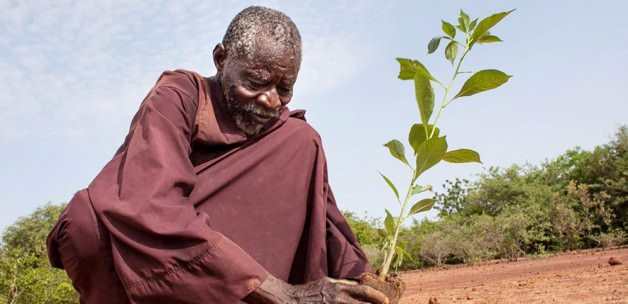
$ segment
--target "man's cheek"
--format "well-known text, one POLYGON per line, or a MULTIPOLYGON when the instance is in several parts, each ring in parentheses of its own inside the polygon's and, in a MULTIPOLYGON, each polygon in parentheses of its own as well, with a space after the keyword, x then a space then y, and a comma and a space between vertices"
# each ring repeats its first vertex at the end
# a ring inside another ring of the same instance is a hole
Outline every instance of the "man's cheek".
POLYGON ((241 85, 239 85, 233 87, 233 93, 237 99, 240 99, 237 101, 249 101, 253 99, 257 96, 257 93, 248 89, 241 85))

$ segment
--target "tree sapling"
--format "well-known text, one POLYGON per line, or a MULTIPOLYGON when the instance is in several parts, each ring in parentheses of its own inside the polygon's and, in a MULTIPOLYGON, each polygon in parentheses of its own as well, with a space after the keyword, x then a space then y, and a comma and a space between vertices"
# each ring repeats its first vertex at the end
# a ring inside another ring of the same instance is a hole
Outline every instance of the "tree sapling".
POLYGON ((413 153, 410 162, 406 156, 404 144, 396 138, 384 144, 392 156, 402 162, 410 170, 410 181, 403 197, 393 182, 385 174, 380 174, 393 193, 400 206, 400 213, 395 217, 387 208, 384 222, 386 237, 381 247, 384 255, 383 262, 378 272, 378 277, 366 274, 361 279, 362 283, 387 291, 392 304, 398 302, 404 288, 403 282, 396 277, 388 275, 393 261, 399 266, 405 257, 410 257, 403 247, 398 244, 399 233, 402 225, 407 219, 419 213, 429 211, 433 206, 434 198, 423 198, 410 205, 421 193, 433 191, 431 185, 422 185, 417 182, 420 176, 442 160, 452 163, 465 163, 474 162, 481 163, 480 156, 476 151, 469 149, 448 150, 448 144, 443 132, 436 126, 443 111, 454 102, 466 97, 497 88, 507 82, 511 76, 497 69, 486 69, 475 72, 461 71, 462 64, 469 53, 478 44, 497 43, 503 41, 489 31, 514 10, 494 14, 481 20, 477 19, 472 20, 462 9, 459 14, 457 26, 442 20, 442 30, 444 34, 430 40, 427 47, 429 55, 434 53, 442 42, 447 43, 444 49, 444 58, 452 64, 453 73, 447 84, 436 79, 423 64, 416 59, 396 58, 400 65, 399 80, 413 80, 420 121, 412 125, 409 132, 408 141, 413 153), (433 115, 435 96, 432 84, 443 90, 442 99, 434 119, 433 115), (454 84, 460 75, 472 73, 455 95, 451 96, 454 84))

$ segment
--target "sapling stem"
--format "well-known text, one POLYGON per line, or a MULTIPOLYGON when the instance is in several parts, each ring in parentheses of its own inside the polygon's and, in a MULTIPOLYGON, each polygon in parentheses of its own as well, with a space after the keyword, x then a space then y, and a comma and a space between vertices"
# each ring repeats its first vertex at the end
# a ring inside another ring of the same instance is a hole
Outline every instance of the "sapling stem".
POLYGON ((412 188, 418 177, 416 174, 416 170, 413 170, 413 176, 411 181, 406 192, 401 208, 400 214, 397 221, 395 221, 395 230, 392 241, 387 252, 385 256, 383 265, 381 270, 379 274, 380 279, 384 279, 388 273, 391 264, 393 259, 396 247, 398 236, 400 231, 401 225, 406 218, 404 215, 409 201, 410 201, 412 188))
POLYGON ((467 43, 465 47, 465 51, 459 60, 455 68, 452 78, 445 89, 442 100, 441 105, 433 123, 433 127, 431 132, 427 138, 432 138, 434 134, 436 129, 436 125, 440 117, 442 112, 454 99, 448 100, 447 98, 450 91, 457 77, 460 73, 459 71, 462 63, 464 59, 470 50, 467 43))

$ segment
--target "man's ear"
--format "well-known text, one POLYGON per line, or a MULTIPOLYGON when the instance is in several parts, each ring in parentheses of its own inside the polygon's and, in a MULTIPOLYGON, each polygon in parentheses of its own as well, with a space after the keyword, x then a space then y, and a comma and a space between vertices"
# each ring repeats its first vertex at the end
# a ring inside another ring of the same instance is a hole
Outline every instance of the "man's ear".
POLYGON ((226 49, 224 47, 222 43, 218 43, 215 47, 213 51, 213 58, 215 66, 218 72, 222 71, 224 67, 225 61, 227 57, 226 49))

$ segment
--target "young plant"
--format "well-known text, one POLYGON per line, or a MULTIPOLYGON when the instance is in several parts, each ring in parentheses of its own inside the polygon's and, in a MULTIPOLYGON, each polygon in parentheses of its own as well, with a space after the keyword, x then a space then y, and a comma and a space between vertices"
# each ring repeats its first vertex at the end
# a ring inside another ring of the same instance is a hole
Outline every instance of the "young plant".
POLYGON ((493 27, 514 10, 494 14, 481 20, 471 18, 461 9, 456 26, 442 20, 442 30, 445 34, 431 39, 428 44, 428 54, 434 53, 442 41, 447 43, 444 50, 444 58, 452 64, 453 74, 448 82, 444 83, 435 78, 423 64, 416 60, 401 58, 396 58, 400 65, 399 80, 413 80, 420 119, 420 123, 413 124, 410 129, 408 138, 414 160, 410 161, 406 158, 404 144, 395 138, 385 144, 392 156, 402 162, 410 171, 410 182, 403 198, 394 183, 385 174, 380 173, 387 185, 391 188, 400 207, 400 213, 396 218, 386 209, 385 225, 386 241, 382 246, 384 258, 379 274, 380 279, 385 279, 394 259, 400 264, 404 256, 410 257, 403 247, 397 244, 401 226, 407 219, 419 213, 429 211, 434 205, 434 198, 423 198, 411 205, 409 203, 420 194, 432 190, 431 185, 421 185, 417 182, 420 176, 442 160, 452 163, 465 163, 474 162, 481 163, 480 156, 477 152, 470 149, 461 149, 449 150, 446 138, 437 126, 438 121, 443 111, 450 105, 461 98, 470 96, 499 87, 508 81, 511 76, 496 69, 487 69, 474 72, 464 83, 461 88, 455 95, 451 96, 454 84, 460 75, 473 72, 461 71, 462 64, 469 53, 476 45, 501 42, 502 40, 489 32, 493 27), (435 97, 432 83, 443 90, 442 100, 435 116, 432 120, 435 97))

